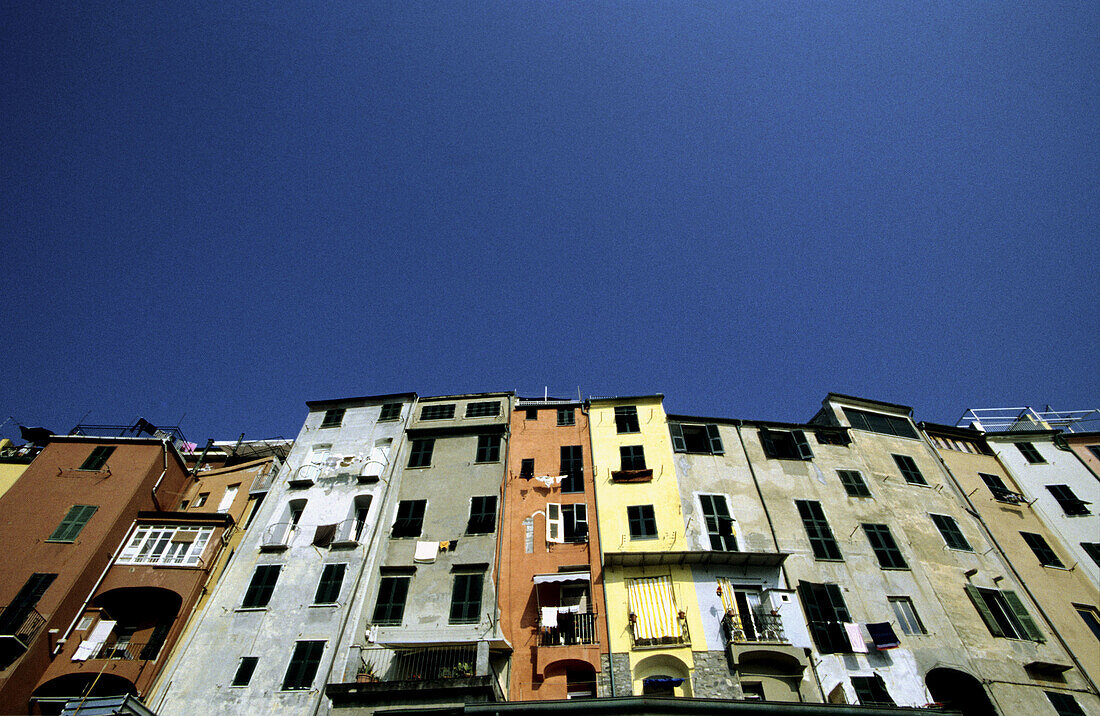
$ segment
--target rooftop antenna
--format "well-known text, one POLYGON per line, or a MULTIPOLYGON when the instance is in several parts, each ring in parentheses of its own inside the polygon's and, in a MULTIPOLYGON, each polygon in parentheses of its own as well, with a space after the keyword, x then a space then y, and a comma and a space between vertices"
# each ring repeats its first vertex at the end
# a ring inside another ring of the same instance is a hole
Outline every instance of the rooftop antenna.
POLYGON ((548 398, 548 386, 544 386, 544 403, 548 398))

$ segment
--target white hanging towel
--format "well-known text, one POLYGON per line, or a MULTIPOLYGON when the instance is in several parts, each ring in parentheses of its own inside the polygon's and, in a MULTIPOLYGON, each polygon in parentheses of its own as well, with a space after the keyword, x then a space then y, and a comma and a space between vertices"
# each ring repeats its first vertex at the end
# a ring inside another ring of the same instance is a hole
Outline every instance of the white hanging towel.
POLYGON ((557 628, 558 624, 557 618, 558 616, 558 607, 542 607, 541 611, 542 615, 541 620, 543 628, 557 628))
POLYGON ((845 623, 844 627, 853 652, 860 653, 868 653, 868 649, 867 644, 863 636, 858 623, 845 623))
POLYGON ((535 480, 541 483, 548 488, 550 488, 559 485, 566 476, 564 475, 559 475, 555 476, 546 476, 536 477, 535 480))
POLYGON ((439 542, 421 541, 417 541, 414 556, 414 562, 430 563, 434 562, 439 550, 439 542))
POLYGON ((88 659, 107 639, 116 625, 116 621, 110 620, 101 620, 95 627, 88 636, 77 648, 72 658, 73 661, 83 661, 88 659))

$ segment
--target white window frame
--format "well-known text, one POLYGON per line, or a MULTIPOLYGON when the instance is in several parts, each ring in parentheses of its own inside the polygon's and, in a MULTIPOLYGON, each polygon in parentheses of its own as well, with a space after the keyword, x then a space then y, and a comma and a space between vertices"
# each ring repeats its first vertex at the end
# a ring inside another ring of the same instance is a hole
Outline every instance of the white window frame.
POLYGON ((137 527, 132 537, 116 560, 118 564, 182 566, 186 567, 199 566, 202 555, 211 538, 214 528, 170 525, 142 525, 137 527), (175 537, 194 534, 191 542, 179 541, 175 537))

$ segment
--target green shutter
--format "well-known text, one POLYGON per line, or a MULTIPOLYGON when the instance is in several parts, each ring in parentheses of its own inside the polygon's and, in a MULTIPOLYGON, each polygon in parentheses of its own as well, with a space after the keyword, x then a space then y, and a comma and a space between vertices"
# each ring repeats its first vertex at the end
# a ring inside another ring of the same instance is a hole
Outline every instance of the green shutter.
POLYGON ((1026 633, 1028 638, 1037 642, 1044 642, 1045 638, 1038 626, 1028 613, 1023 603, 1013 591, 1006 590, 1002 590, 1001 593, 1013 614, 1019 622, 1026 633))
POLYGON ((714 424, 708 424, 706 428, 712 454, 724 454, 724 446, 718 431, 718 426, 714 424))
POLYGON ((82 505, 74 505, 68 512, 61 523, 48 539, 55 541, 74 541, 88 521, 98 508, 94 506, 82 505))
POLYGON ((991 612, 980 593, 979 589, 971 585, 966 585, 965 590, 991 633, 995 636, 1004 637, 1004 633, 991 612))
POLYGON ((776 453, 771 435, 767 429, 761 428, 759 431, 759 435, 764 453, 767 458, 774 458, 776 453))
POLYGON ((799 430, 792 432, 793 437, 796 444, 799 455, 802 460, 809 460, 813 459, 813 453, 803 431, 799 430))
POLYGON ((669 426, 672 439, 673 448, 674 452, 686 453, 686 443, 683 436, 682 427, 679 423, 670 423, 669 426))

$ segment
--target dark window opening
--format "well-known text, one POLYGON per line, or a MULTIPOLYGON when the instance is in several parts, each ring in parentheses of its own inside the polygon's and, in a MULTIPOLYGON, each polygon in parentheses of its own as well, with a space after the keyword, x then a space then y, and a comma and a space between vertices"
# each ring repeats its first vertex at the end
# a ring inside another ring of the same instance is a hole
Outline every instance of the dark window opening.
POLYGON ((494 417, 500 415, 500 401, 489 401, 487 402, 473 402, 466 405, 465 418, 482 417, 494 417))
POLYGON ((643 446, 637 445, 635 446, 620 446, 621 466, 621 470, 625 471, 630 470, 644 470, 646 467, 643 446))
POLYGON ((454 418, 455 410, 455 404, 437 404, 433 405, 427 405, 423 406, 420 416, 420 420, 437 420, 450 419, 454 418))
POLYGON ((381 578, 378 597, 372 620, 375 625, 392 626, 401 624, 411 578, 407 576, 386 576, 381 578))
POLYGON ((1034 464, 1041 464, 1046 463, 1046 461, 1031 442, 1018 442, 1013 443, 1029 463, 1034 464))
POLYGON ((674 452, 680 452, 700 454, 724 454, 724 446, 719 433, 718 426, 714 424, 698 425, 693 425, 677 423, 669 423, 674 452))
POLYGON ((912 457, 905 455, 893 454, 892 456, 905 481, 910 484, 927 486, 928 484, 921 473, 912 457))
POLYGON ((876 675, 868 677, 852 676, 851 681, 860 704, 868 706, 875 705, 896 705, 886 688, 881 676, 876 675))
POLYGON ((242 657, 237 670, 230 685, 240 687, 248 685, 258 663, 258 657, 251 656, 242 657))
POLYGON ((862 524, 863 529, 873 550, 881 568, 886 569, 908 569, 907 564, 887 525, 881 524, 862 524))
POLYGON ((617 433, 635 433, 640 432, 640 428, 636 406, 619 406, 614 408, 615 421, 617 433))
POLYGON ((1089 515, 1090 511, 1088 507, 1089 503, 1077 497, 1069 486, 1063 484, 1061 485, 1048 485, 1047 488, 1058 502, 1066 516, 1080 516, 1089 515))
POLYGON ((381 406, 379 421, 390 421, 397 420, 401 417, 402 403, 386 403, 381 406))
POLYGON ((871 494, 860 472, 855 470, 837 470, 837 473, 846 492, 849 496, 856 497, 871 497, 871 494))
POLYGON ((392 531, 392 537, 413 537, 421 534, 426 505, 426 500, 409 500, 399 502, 397 515, 392 531))
POLYGON ((479 622, 484 575, 480 573, 460 574, 455 575, 452 594, 449 624, 475 624, 479 622))
POLYGON ((813 453, 803 431, 799 430, 791 431, 776 431, 761 427, 759 434, 764 453, 769 459, 809 460, 813 459, 813 453))
POLYGON ((338 409, 330 409, 325 412, 320 428, 323 429, 340 427, 346 411, 343 407, 338 409))
POLYGON ((496 496, 477 496, 472 498, 470 515, 466 531, 467 534, 485 534, 493 532, 495 528, 496 512, 496 496))
POLYGON ((319 666, 325 643, 324 641, 298 641, 296 645, 282 685, 282 690, 306 690, 310 689, 319 666))
POLYGON ((533 458, 525 458, 521 460, 520 477, 526 479, 530 479, 534 477, 534 468, 535 462, 533 458))
POLYGON ((410 457, 408 467, 413 468, 426 467, 430 466, 433 453, 435 438, 426 438, 424 439, 416 439, 412 441, 410 452, 410 457))
POLYGON ((242 603, 242 608, 261 608, 267 606, 272 596, 281 569, 281 565, 262 565, 257 567, 245 593, 242 603))
POLYGON ((851 618, 838 586, 834 584, 820 584, 802 581, 798 582, 798 593, 805 611, 812 638, 821 653, 851 652, 851 645, 844 627, 845 623, 850 622, 851 618))
POLYGON ((936 514, 929 515, 949 548, 966 551, 973 551, 972 547, 961 531, 955 519, 949 516, 936 514))
POLYGON ((582 446, 560 446, 560 474, 565 476, 561 488, 563 493, 579 493, 584 492, 582 452, 582 446))
POLYGON ((652 539, 657 537, 657 531, 653 505, 627 506, 629 530, 631 539, 652 539))
POLYGON ((326 564, 323 569, 321 578, 314 599, 314 604, 332 604, 337 602, 341 589, 347 564, 326 564))
POLYGON ((815 559, 824 560, 842 560, 841 552, 823 512, 820 502, 814 501, 796 500, 795 503, 806 530, 815 559))
POLYGON ((81 465, 79 469, 84 470, 98 471, 102 469, 110 455, 114 452, 116 446, 96 446, 87 459, 81 465))
POLYGON ((700 495, 700 500, 704 517, 704 521, 711 549, 717 551, 738 551, 738 547, 736 537, 733 532, 733 522, 724 495, 700 495))
POLYGON ((918 437, 908 420, 904 418, 850 408, 841 408, 852 428, 877 433, 915 439, 918 437))
POLYGON ((500 458, 501 435, 496 434, 490 435, 479 435, 478 439, 475 462, 479 463, 498 462, 500 458))
POLYGON ((1043 537, 1039 534, 1026 532, 1020 532, 1020 534, 1043 566, 1063 568, 1065 566, 1043 537))
POLYGON ((557 413, 557 426, 571 426, 575 425, 575 408, 558 408, 557 413))

